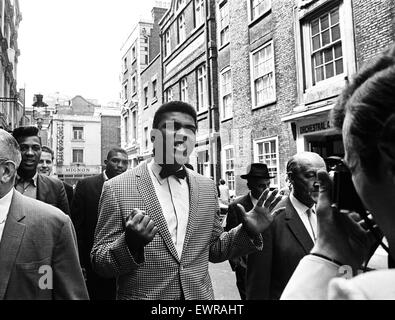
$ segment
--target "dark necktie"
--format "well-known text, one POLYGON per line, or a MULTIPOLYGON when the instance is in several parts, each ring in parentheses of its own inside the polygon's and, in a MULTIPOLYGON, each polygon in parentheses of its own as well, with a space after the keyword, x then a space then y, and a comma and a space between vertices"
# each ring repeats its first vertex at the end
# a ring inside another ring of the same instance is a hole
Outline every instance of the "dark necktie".
POLYGON ((186 171, 184 167, 176 169, 174 166, 169 166, 163 165, 161 170, 159 174, 162 179, 164 179, 168 177, 173 175, 178 178, 180 179, 184 179, 186 176, 186 171))

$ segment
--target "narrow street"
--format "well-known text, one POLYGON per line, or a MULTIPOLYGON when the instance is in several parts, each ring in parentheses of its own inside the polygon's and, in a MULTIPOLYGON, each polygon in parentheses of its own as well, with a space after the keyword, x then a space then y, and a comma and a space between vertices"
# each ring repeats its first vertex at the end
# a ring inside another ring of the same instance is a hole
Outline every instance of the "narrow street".
POLYGON ((241 300, 236 286, 236 279, 234 274, 230 267, 228 261, 224 262, 215 264, 211 263, 209 265, 209 270, 213 286, 214 292, 215 300, 241 300))

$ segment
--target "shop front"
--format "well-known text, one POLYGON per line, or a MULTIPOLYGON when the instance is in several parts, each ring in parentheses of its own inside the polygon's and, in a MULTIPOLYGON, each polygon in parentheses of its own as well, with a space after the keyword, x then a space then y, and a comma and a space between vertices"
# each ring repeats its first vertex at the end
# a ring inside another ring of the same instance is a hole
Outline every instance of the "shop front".
POLYGON ((79 180, 102 173, 102 168, 99 164, 98 166, 92 165, 88 165, 84 166, 80 165, 66 165, 62 166, 56 166, 56 173, 59 179, 71 185, 76 185, 79 180))

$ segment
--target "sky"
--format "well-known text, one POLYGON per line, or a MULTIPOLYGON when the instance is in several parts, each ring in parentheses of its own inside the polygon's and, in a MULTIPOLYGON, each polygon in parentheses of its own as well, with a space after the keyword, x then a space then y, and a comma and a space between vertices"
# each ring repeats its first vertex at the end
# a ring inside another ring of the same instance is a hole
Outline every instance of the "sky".
POLYGON ((26 89, 26 107, 32 106, 34 94, 40 93, 44 95, 43 102, 47 95, 54 95, 57 91, 61 95, 71 96, 81 95, 85 98, 98 100, 100 104, 104 105, 109 102, 118 100, 120 89, 119 77, 121 70, 121 62, 120 49, 135 25, 140 20, 151 20, 151 10, 156 0, 19 0, 22 17, 18 32, 18 46, 21 53, 18 60, 17 73, 17 87, 26 89))

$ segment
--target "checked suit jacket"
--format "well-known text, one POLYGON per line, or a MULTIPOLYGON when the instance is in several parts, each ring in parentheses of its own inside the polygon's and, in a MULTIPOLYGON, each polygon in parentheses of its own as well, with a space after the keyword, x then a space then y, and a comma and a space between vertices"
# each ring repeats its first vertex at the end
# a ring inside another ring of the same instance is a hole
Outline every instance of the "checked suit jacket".
POLYGON ((220 220, 216 187, 213 181, 187 168, 187 174, 190 196, 188 224, 181 258, 179 258, 174 245, 145 161, 139 166, 116 177, 104 183, 103 190, 99 206, 99 217, 95 233, 95 239, 91 254, 93 268, 100 274, 107 277, 117 277, 117 299, 142 299, 157 300, 164 299, 168 300, 184 298, 189 299, 213 299, 214 297, 208 266, 209 262, 220 262, 261 249, 261 237, 251 240, 241 225, 227 232, 223 231, 220 220), (144 249, 144 260, 138 264, 130 253, 125 241, 125 221, 133 208, 138 208, 146 212, 156 224, 158 231, 154 238, 144 249))

